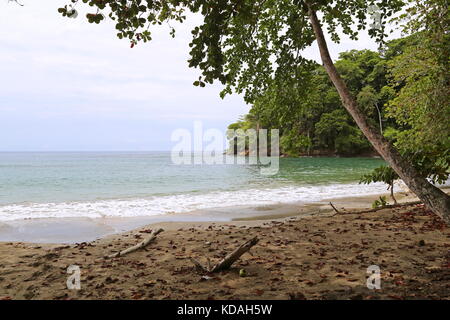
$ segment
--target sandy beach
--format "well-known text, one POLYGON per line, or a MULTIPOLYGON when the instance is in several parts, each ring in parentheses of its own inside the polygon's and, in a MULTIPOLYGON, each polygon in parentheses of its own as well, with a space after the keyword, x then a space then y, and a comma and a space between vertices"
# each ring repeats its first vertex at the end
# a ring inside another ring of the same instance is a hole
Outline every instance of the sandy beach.
MULTIPOLYGON (((168 222, 149 225, 119 234, 110 235, 94 241, 71 244, 42 244, 22 242, 0 242, 0 299, 450 299, 450 229, 420 204, 361 214, 348 213, 369 206, 371 197, 338 199, 333 202, 341 210, 344 206, 347 213, 338 215, 324 202, 298 208, 296 212, 277 211, 273 216, 264 215, 265 221, 256 216, 250 219, 221 222, 168 222), (242 243, 256 236, 260 241, 229 270, 207 275, 198 273, 189 258, 194 258, 206 264, 208 257, 214 264, 242 243), (139 243, 154 229, 160 227, 165 230, 147 247, 122 257, 105 260, 105 256, 139 243), (367 267, 377 264, 381 270, 381 290, 369 290, 366 285, 367 267), (79 266, 81 273, 81 290, 67 289, 67 268, 71 265, 79 266), (245 276, 239 274, 243 268, 245 276)), ((272 208, 262 208, 258 211, 270 211, 272 208)), ((401 201, 410 201, 405 196, 401 201)))
MULTIPOLYGON (((450 300, 450 212, 449 31, 448 1, 428 0, 392 1, 100 1, 91 0, 47 1, 8 0, 0 3, 0 42, 2 46, 0 100, 0 299, 17 315, 16 301, 64 300, 107 301, 102 311, 130 313, 138 303, 151 318, 203 319, 285 319, 305 317, 304 305, 311 305, 314 315, 323 310, 339 314, 338 308, 318 308, 315 301, 361 300, 450 300), (121 300, 145 300, 125 307, 121 300), (295 316, 281 317, 283 311, 295 316)), ((343 304, 343 315, 357 313, 343 304)), ((53 310, 43 306, 45 316, 53 310)))

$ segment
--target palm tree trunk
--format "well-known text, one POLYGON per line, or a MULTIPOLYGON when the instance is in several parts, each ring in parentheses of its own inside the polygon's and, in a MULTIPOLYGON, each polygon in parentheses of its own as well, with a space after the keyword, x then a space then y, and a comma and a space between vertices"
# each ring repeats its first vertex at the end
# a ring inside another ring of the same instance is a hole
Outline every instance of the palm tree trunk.
POLYGON ((450 225, 450 196, 430 183, 426 178, 422 177, 410 162, 406 161, 392 145, 382 136, 378 130, 369 124, 364 113, 360 111, 355 98, 353 97, 344 81, 340 76, 331 58, 321 25, 317 17, 316 12, 309 7, 309 18, 318 43, 321 57, 324 67, 337 90, 342 101, 343 105, 353 118, 358 126, 377 151, 384 159, 397 173, 402 178, 405 183, 418 197, 428 207, 436 214, 442 218, 450 225))

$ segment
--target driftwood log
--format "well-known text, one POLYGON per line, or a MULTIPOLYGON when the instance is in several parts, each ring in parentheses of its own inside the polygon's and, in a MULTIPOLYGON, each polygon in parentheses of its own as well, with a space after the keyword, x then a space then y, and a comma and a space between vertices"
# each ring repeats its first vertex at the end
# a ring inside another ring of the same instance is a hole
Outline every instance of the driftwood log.
POLYGON ((149 237, 144 240, 136 245, 121 251, 117 252, 106 257, 107 258, 113 258, 126 255, 127 254, 135 251, 145 247, 155 239, 158 234, 164 231, 164 230, 160 228, 152 231, 149 237))
MULTIPOLYGON (((398 208, 415 205, 422 204, 424 203, 421 201, 415 201, 413 202, 400 203, 392 205, 387 205, 372 209, 368 209, 359 211, 346 211, 342 212, 335 209, 336 213, 336 214, 332 216, 338 215, 355 214, 360 214, 376 212, 381 210, 393 208, 398 208)), ((335 207, 332 204, 333 208, 335 207)))
POLYGON ((250 240, 246 242, 227 255, 219 262, 215 266, 211 266, 209 258, 207 260, 209 265, 204 266, 196 260, 192 258, 191 259, 197 271, 201 272, 210 273, 218 272, 224 270, 229 269, 233 263, 239 259, 243 254, 249 251, 252 247, 258 243, 259 239, 255 237, 250 240))

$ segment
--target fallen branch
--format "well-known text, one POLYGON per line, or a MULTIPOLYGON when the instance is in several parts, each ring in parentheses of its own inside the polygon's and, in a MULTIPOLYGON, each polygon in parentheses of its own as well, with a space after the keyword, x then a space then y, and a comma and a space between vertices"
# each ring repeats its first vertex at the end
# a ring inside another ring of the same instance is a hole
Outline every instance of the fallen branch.
POLYGON ((152 231, 152 232, 148 238, 134 246, 110 255, 105 258, 113 258, 126 255, 127 254, 133 252, 137 250, 145 247, 155 239, 158 234, 164 231, 164 230, 160 228, 152 231))
POLYGON ((403 207, 414 205, 423 204, 423 202, 421 201, 416 201, 412 202, 409 202, 400 204, 388 205, 387 205, 372 209, 368 209, 359 211, 349 211, 336 213, 339 214, 343 215, 348 214, 358 214, 371 213, 386 209, 394 208, 398 208, 403 207))
POLYGON ((332 208, 333 208, 336 213, 336 214, 340 214, 341 213, 332 203, 331 201, 330 203, 329 203, 332 208))
POLYGON ((249 251, 252 247, 258 243, 259 239, 256 237, 254 237, 237 248, 232 252, 226 256, 218 263, 212 267, 211 266, 208 258, 208 266, 204 266, 196 260, 192 258, 190 259, 193 263, 197 271, 208 273, 212 273, 217 272, 224 270, 229 269, 233 263, 239 259, 243 254, 249 251))

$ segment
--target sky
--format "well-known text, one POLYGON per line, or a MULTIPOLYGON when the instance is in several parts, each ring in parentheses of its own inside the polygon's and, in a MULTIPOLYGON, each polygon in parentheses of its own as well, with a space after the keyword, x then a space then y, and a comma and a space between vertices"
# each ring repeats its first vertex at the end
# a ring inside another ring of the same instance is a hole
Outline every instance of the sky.
MULTIPOLYGON (((239 95, 227 96, 223 101, 219 96, 221 84, 199 88, 192 85, 199 75, 199 71, 188 67, 190 30, 201 21, 194 16, 187 22, 177 26, 177 36, 172 40, 166 27, 153 29, 153 40, 149 43, 143 43, 131 49, 129 42, 117 38, 113 23, 108 21, 99 25, 89 24, 84 17, 85 10, 81 10, 78 19, 65 19, 56 10, 70 0, 20 0, 24 7, 5 0, 0 1, 0 151, 131 151, 170 150, 175 143, 171 141, 171 133, 178 128, 192 130, 194 121, 202 121, 204 129, 216 128, 225 132, 227 126, 246 113, 250 108, 239 95)), ((364 35, 357 41, 345 39, 339 44, 329 44, 332 55, 335 60, 340 52, 353 49, 377 49, 377 44, 364 35)), ((305 56, 319 61, 318 47, 314 46, 304 52, 305 56)))

